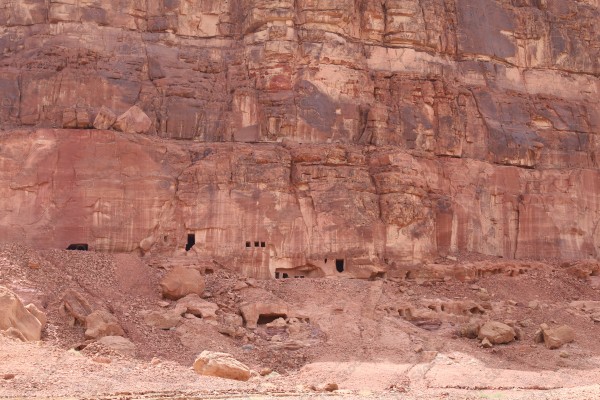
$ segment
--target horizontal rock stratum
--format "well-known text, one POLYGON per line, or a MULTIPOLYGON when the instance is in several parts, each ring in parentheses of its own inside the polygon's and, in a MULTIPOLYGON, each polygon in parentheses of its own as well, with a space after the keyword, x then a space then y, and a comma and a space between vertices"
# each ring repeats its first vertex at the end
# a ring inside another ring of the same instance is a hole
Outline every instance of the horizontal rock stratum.
POLYGON ((430 157, 393 147, 314 144, 190 143, 167 141, 109 131, 40 129, 33 132, 14 132, 0 137, 0 237, 7 241, 20 241, 39 247, 66 247, 71 243, 89 243, 91 249, 102 251, 139 251, 168 252, 185 247, 188 234, 196 235, 193 251, 230 264, 249 276, 272 277, 277 270, 313 265, 328 273, 336 273, 336 260, 343 260, 345 271, 358 275, 377 266, 414 264, 463 250, 512 258, 585 258, 598 256, 599 239, 596 228, 600 212, 598 189, 600 173, 597 169, 528 169, 460 158, 430 157))

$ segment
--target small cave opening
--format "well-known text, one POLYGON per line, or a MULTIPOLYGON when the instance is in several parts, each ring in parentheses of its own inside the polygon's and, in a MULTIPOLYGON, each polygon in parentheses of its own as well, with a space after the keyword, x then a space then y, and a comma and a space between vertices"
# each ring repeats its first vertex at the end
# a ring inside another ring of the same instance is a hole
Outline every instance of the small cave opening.
POLYGON ((251 246, 251 242, 250 241, 246 241, 246 248, 250 248, 251 246))
POLYGON ((259 247, 259 242, 257 241, 254 242, 254 247, 259 247))
POLYGON ((260 325, 265 325, 274 321, 279 318, 287 318, 287 314, 277 314, 273 313, 275 314, 260 314, 258 320, 257 324, 260 325))
POLYGON ((186 251, 190 251, 191 249, 195 244, 196 243, 195 238, 195 234, 188 234, 187 239, 187 243, 185 249, 186 251))
POLYGON ((87 251, 89 250, 89 247, 87 243, 79 243, 75 244, 70 244, 67 248, 67 250, 87 251))
POLYGON ((266 242, 260 242, 260 247, 265 248, 266 246, 266 242))
POLYGON ((337 272, 341 273, 344 272, 345 268, 345 264, 344 259, 336 259, 335 264, 336 264, 336 268, 337 272))

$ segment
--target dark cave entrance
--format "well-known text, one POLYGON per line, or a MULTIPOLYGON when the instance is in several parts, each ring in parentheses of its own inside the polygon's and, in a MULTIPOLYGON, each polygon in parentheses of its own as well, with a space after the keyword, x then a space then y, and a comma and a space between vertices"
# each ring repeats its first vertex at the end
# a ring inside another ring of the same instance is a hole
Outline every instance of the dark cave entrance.
POLYGON ((278 314, 272 313, 274 314, 260 314, 258 320, 257 324, 260 325, 265 325, 274 321, 279 318, 287 318, 287 314, 278 314))
POLYGON ((195 238, 195 234, 188 234, 187 237, 187 241, 186 248, 185 246, 186 251, 190 251, 191 249, 195 244, 196 243, 195 238))
POLYGON ((87 243, 79 243, 77 244, 70 244, 67 248, 67 250, 73 250, 84 251, 88 251, 89 248, 87 243))
POLYGON ((345 264, 344 259, 336 259, 335 263, 336 265, 336 269, 339 273, 344 272, 344 270, 345 264))

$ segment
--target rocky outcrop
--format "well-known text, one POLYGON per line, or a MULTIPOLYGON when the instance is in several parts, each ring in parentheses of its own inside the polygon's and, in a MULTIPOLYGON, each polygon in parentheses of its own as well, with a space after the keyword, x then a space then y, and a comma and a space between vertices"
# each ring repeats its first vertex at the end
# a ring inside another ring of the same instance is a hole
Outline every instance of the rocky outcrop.
POLYGON ((183 252, 189 234, 195 235, 195 249, 247 276, 262 277, 305 276, 313 270, 320 276, 339 274, 338 267, 348 274, 375 266, 395 271, 457 252, 475 252, 507 258, 560 258, 564 259, 597 257, 600 245, 595 226, 600 217, 600 201, 594 189, 600 175, 598 169, 529 169, 494 165, 487 162, 455 158, 431 158, 392 147, 321 145, 193 143, 182 145, 106 131, 40 130, 31 133, 15 132, 2 136, 0 182, 1 191, 0 236, 7 241, 24 241, 35 246, 65 248, 71 243, 87 243, 96 251, 134 251, 147 241, 151 252, 171 252, 178 248, 183 252))
POLYGON ((176 300, 192 294, 200 295, 203 293, 205 286, 205 281, 199 271, 193 268, 183 267, 178 266, 174 268, 165 275, 161 281, 160 285, 163 297, 176 300))
POLYGON ((247 276, 263 278, 345 276, 376 279, 391 271, 407 271, 441 257, 470 251, 510 259, 574 259, 599 257, 598 134, 600 127, 598 6, 588 1, 435 0, 379 1, 258 1, 138 2, 126 0, 101 2, 9 2, 0 11, 0 128, 5 130, 0 139, 0 238, 46 247, 65 247, 72 243, 87 243, 97 251, 183 252, 190 234, 195 236, 194 250, 247 276), (161 139, 189 140, 182 144, 161 139))
POLYGON ((123 329, 120 325, 117 317, 105 310, 97 310, 88 315, 85 320, 86 329, 85 334, 86 339, 96 339, 107 336, 125 336, 125 333, 123 329))
POLYGON ((198 374, 242 381, 247 381, 250 377, 250 369, 245 365, 233 358, 231 354, 207 351, 203 351, 194 362, 193 368, 198 374))
POLYGON ((44 325, 39 319, 43 319, 45 324, 45 315, 35 308, 34 313, 31 312, 22 304, 20 299, 11 291, 5 287, 0 286, 0 333, 4 332, 9 336, 25 341, 35 341, 40 340, 44 325))

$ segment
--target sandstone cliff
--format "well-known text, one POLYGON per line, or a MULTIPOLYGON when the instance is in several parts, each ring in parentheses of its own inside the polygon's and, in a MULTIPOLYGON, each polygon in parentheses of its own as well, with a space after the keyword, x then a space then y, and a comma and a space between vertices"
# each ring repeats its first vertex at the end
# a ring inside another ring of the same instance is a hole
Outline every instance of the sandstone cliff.
POLYGON ((600 199, 597 156, 600 127, 600 7, 597 0, 354 0, 108 1, 78 0, 7 0, 0 7, 0 127, 7 131, 0 139, 0 239, 57 247, 85 241, 95 250, 161 252, 184 247, 187 234, 196 234, 197 252, 231 262, 250 276, 272 276, 278 268, 314 266, 335 272, 334 259, 344 259, 349 272, 427 261, 442 255, 468 251, 513 258, 582 258, 598 256, 600 199), (153 120, 148 138, 105 131, 51 129, 67 127, 88 128, 103 105, 119 114, 136 104, 153 120))

